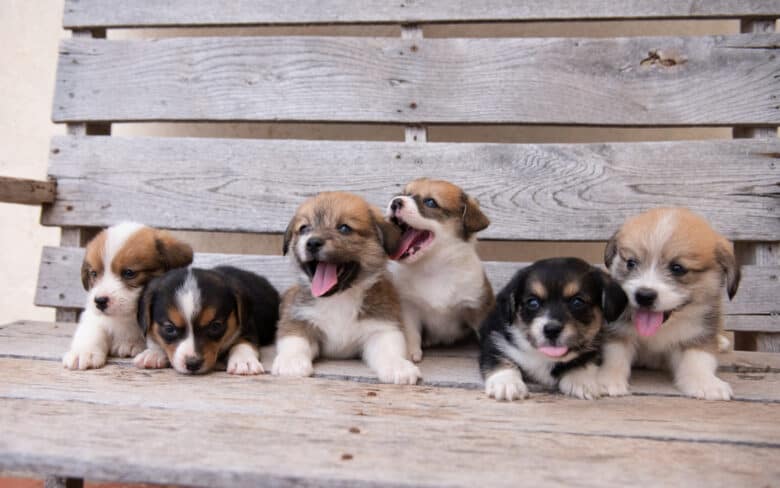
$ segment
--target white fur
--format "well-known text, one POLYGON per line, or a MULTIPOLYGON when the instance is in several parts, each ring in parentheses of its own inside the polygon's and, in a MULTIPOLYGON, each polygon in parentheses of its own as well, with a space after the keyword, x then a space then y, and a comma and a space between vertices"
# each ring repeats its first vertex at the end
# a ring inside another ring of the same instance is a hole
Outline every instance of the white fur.
POLYGON ((170 364, 166 353, 151 337, 148 337, 146 342, 148 347, 133 359, 134 365, 139 368, 146 369, 158 369, 165 368, 170 364))
POLYGON ((188 358, 196 357, 193 322, 200 312, 201 306, 201 298, 197 280, 190 269, 185 280, 176 292, 175 299, 178 309, 182 314, 186 322, 186 336, 177 346, 174 352, 171 364, 178 372, 185 373, 193 373, 187 369, 186 363, 188 358))
POLYGON ((602 347, 602 364, 599 370, 597 378, 601 394, 612 396, 623 396, 629 394, 629 381, 635 350, 632 343, 616 342, 605 343, 602 347))
POLYGON ((277 354, 272 365, 272 374, 277 375, 284 376, 307 377, 313 375, 313 359, 317 354, 308 340, 299 336, 287 336, 278 339, 276 345, 277 354))
POLYGON ((599 370, 595 364, 589 363, 585 367, 575 368, 566 372, 560 379, 558 386, 560 391, 564 394, 582 399, 592 400, 601 396, 599 383, 597 378, 599 370))
MULTIPOLYGON (((551 371, 557 361, 553 360, 537 350, 519 333, 512 331, 512 342, 507 341, 502 334, 494 332, 492 338, 498 349, 507 357, 519 365, 523 372, 537 382, 549 386, 556 386, 556 379, 551 375, 551 371)), ((566 358, 569 354, 563 357, 566 358)))
POLYGON ((714 355, 705 351, 692 349, 681 351, 674 351, 671 355, 671 364, 674 371, 675 382, 678 388, 686 395, 696 398, 711 400, 730 400, 733 395, 730 385, 716 376, 717 361, 714 355))
POLYGON ((245 343, 238 343, 232 347, 229 353, 227 368, 227 372, 231 374, 244 375, 255 375, 264 373, 264 369, 258 357, 258 352, 252 345, 245 343))
POLYGON ((494 398, 498 401, 511 401, 528 397, 528 391, 527 387, 523 381, 520 371, 515 368, 505 368, 497 371, 488 376, 485 382, 486 386, 485 391, 489 397, 494 398))

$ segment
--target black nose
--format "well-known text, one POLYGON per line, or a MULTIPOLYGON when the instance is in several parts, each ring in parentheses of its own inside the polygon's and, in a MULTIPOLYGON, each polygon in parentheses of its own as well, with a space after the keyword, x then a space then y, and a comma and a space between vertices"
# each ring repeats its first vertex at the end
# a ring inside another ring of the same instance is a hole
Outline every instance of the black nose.
POLYGON ((96 306, 100 311, 104 311, 107 307, 109 302, 109 297, 105 296, 94 297, 94 301, 96 305, 96 306))
POLYGON ((656 291, 650 288, 638 288, 635 293, 635 299, 638 305, 648 307, 653 305, 658 295, 656 291))
POLYGON ((316 237, 312 237, 307 240, 306 245, 307 250, 313 253, 319 250, 324 245, 324 241, 320 238, 316 237))
POLYGON ((403 200, 400 198, 394 198, 391 202, 390 209, 391 207, 391 211, 395 212, 403 207, 403 200))
POLYGON ((543 330, 544 335, 548 340, 553 341, 557 339, 563 329, 563 325, 559 323, 555 322, 551 322, 544 325, 543 330))
POLYGON ((187 370, 193 372, 199 371, 203 364, 204 360, 200 358, 194 357, 188 357, 185 361, 187 370))

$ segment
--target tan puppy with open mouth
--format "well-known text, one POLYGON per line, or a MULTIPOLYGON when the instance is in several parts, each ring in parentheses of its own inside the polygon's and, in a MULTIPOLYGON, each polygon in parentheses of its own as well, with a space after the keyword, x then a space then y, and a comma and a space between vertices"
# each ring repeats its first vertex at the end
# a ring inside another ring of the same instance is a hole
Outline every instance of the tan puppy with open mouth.
POLYGON ((719 333, 722 329, 722 299, 724 284, 730 299, 735 295, 740 281, 740 271, 735 258, 732 243, 712 229, 702 217, 684 208, 658 208, 628 219, 608 243, 605 252, 605 262, 612 276, 620 283, 629 299, 629 306, 619 320, 607 326, 611 339, 604 347, 599 379, 603 393, 614 396, 627 394, 631 365, 636 364, 653 368, 669 367, 673 374, 676 385, 686 396, 714 400, 729 400, 732 396, 731 387, 716 376, 719 333))
POLYGON ((283 295, 277 338, 277 354, 272 367, 273 374, 287 376, 309 376, 313 374, 313 360, 318 357, 347 358, 361 356, 382 382, 401 384, 415 384, 421 376, 417 367, 407 359, 407 348, 402 330, 399 298, 386 269, 388 253, 395 249, 400 233, 396 227, 382 219, 381 212, 356 195, 342 192, 325 192, 307 200, 298 209, 288 226, 284 240, 284 255, 291 251, 292 261, 300 271, 300 281, 283 295))
POLYGON ((476 200, 468 195, 459 187, 445 180, 416 179, 405 186, 402 194, 394 197, 388 205, 386 216, 403 232, 398 248, 391 257, 394 261, 390 267, 395 285, 401 297, 404 328, 411 357, 415 361, 422 360, 422 346, 453 343, 479 330, 480 325, 495 303, 494 294, 476 250, 476 233, 488 227, 490 221, 482 212, 476 200))

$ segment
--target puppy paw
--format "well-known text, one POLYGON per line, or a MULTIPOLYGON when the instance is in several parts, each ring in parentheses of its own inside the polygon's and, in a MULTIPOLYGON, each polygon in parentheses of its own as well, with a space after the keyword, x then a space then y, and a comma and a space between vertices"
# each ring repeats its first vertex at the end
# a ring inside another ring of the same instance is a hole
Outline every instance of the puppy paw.
POLYGON ((121 343, 112 345, 110 353, 112 356, 121 357, 134 357, 139 354, 145 350, 145 344, 142 342, 132 342, 128 343, 125 342, 121 343))
POLYGON ((597 375, 595 367, 587 367, 575 370, 563 376, 559 382, 559 390, 563 393, 567 395, 582 399, 592 400, 601 397, 601 388, 597 379, 597 375))
POLYGON ((106 353, 102 351, 81 351, 68 351, 63 358, 63 363, 64 367, 73 370, 77 369, 81 370, 94 369, 100 368, 106 364, 106 353))
POLYGON ((614 374, 607 372, 602 372, 597 376, 597 380, 600 394, 612 397, 621 396, 625 396, 630 394, 628 381, 621 375, 614 374))
POLYGON ((410 361, 399 357, 399 359, 388 365, 377 370, 377 374, 380 382, 387 383, 410 385, 416 384, 421 377, 419 369, 410 361))
POLYGON ((729 384, 713 375, 713 376, 703 378, 696 381, 691 380, 685 381, 678 381, 678 387, 685 395, 699 399, 712 400, 730 400, 733 396, 733 391, 729 384))
POLYGON ((265 373, 262 363, 257 358, 251 357, 232 357, 228 360, 227 371, 229 374, 244 375, 256 375, 265 373))
POLYGON ((146 369, 157 369, 166 368, 169 364, 168 358, 164 351, 156 349, 147 349, 134 356, 133 363, 137 368, 146 369))
POLYGON ((504 369, 490 375, 485 382, 486 386, 485 391, 488 396, 498 401, 510 401, 527 398, 529 394, 527 387, 523 381, 518 371, 514 369, 504 369))
POLYGON ((304 355, 277 355, 272 366, 272 374, 281 376, 307 377, 313 375, 313 368, 312 361, 304 355))
POLYGON ((421 348, 417 348, 413 350, 410 350, 409 356, 412 362, 418 363, 422 360, 423 356, 423 352, 421 348))

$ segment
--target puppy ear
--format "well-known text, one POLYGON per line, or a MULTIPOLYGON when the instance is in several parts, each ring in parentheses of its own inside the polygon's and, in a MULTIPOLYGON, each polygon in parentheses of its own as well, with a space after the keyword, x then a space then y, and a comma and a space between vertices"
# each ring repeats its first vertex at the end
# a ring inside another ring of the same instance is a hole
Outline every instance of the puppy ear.
POLYGON ((81 271, 81 279, 84 290, 87 291, 89 290, 89 267, 87 262, 85 258, 82 264, 81 271))
POLYGON ((155 244, 159 255, 163 264, 164 271, 187 266, 191 264, 193 259, 193 251, 190 245, 177 239, 169 232, 162 230, 155 231, 155 244))
POLYGON ((604 261, 607 268, 611 268, 611 265, 614 259, 617 254, 617 241, 618 231, 613 234, 607 243, 605 248, 604 255, 604 261))
POLYGON ((289 248, 290 242, 292 239, 293 229, 295 221, 295 216, 290 222, 289 222, 284 235, 283 246, 283 255, 287 255, 289 248))
POLYGON ((496 309, 504 323, 508 324, 514 321, 514 317, 517 312, 518 294, 524 291, 529 274, 527 266, 516 273, 509 282, 499 293, 496 297, 496 309))
POLYGON ((144 335, 146 335, 152 322, 152 311, 156 294, 161 282, 161 277, 156 277, 149 282, 144 289, 139 299, 137 310, 137 321, 144 335))
POLYGON ((730 301, 735 296, 738 289, 741 278, 741 271, 735 256, 732 243, 723 238, 722 242, 717 245, 715 253, 716 259, 723 270, 726 279, 727 291, 730 301))
POLYGON ((394 224, 385 220, 381 212, 378 208, 372 207, 371 211, 377 233, 380 243, 388 255, 392 255, 394 253, 400 242, 401 232, 400 228, 394 224))
POLYGON ((463 193, 464 207, 462 219, 463 221, 464 233, 467 236, 485 229, 490 225, 490 220, 481 210, 479 204, 476 199, 463 193))
POLYGON ((623 289, 609 274, 599 269, 595 269, 602 284, 602 308, 606 322, 612 322, 618 319, 625 309, 628 304, 628 298, 623 289))

